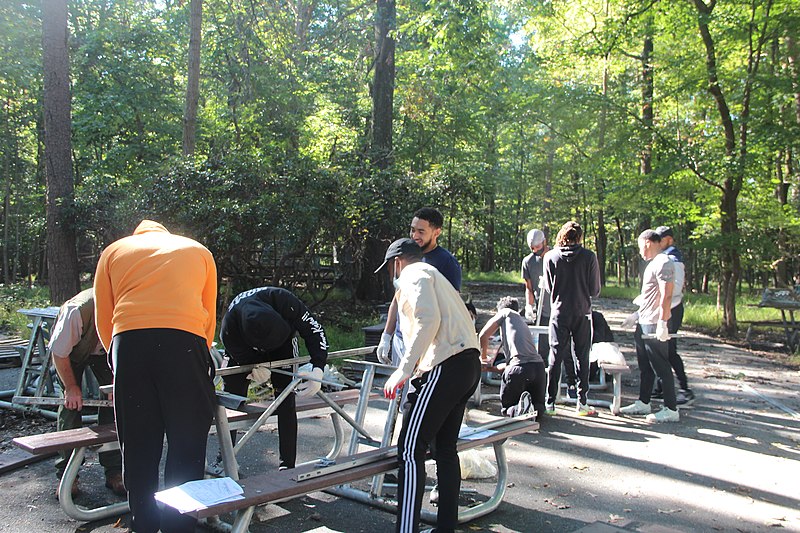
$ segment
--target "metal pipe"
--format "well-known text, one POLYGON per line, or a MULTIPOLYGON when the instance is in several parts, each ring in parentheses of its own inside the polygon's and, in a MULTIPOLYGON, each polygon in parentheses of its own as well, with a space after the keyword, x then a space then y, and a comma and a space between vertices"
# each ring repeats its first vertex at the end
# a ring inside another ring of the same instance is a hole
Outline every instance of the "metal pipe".
POLYGON ((287 386, 261 415, 240 440, 239 440, 234 448, 234 453, 238 453, 245 443, 249 441, 270 416, 275 412, 280 405, 289 395, 294 393, 294 389, 302 380, 296 378, 287 386))
POLYGON ((59 502, 63 510, 69 517, 79 521, 85 522, 97 520, 126 513, 130 510, 128 501, 120 502, 91 509, 80 507, 75 504, 72 498, 71 488, 73 483, 76 479, 84 457, 86 447, 81 447, 73 450, 59 484, 59 502))

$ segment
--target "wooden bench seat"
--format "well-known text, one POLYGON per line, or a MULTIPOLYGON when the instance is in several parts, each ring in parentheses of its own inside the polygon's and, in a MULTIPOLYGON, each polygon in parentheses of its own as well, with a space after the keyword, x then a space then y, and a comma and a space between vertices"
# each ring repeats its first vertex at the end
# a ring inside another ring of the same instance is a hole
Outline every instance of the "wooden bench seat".
MULTIPOLYGON (((14 438, 12 442, 20 448, 25 450, 34 455, 46 454, 76 448, 97 446, 117 440, 116 427, 112 424, 84 427, 35 435, 14 438)), ((247 405, 255 411, 247 412, 226 409, 229 421, 233 422, 256 419, 260 412, 268 407, 270 403, 262 402, 255 402, 247 405)), ((356 388, 327 394, 330 399, 341 406, 356 404, 359 398, 359 392, 356 388)), ((297 399, 296 408, 298 413, 328 408, 327 404, 318 397, 297 399)))
MULTIPOLYGON (((391 471, 397 468, 397 447, 389 447, 339 458, 336 462, 343 465, 356 461, 360 464, 327 474, 317 475, 298 482, 297 477, 320 468, 316 465, 307 465, 284 471, 271 471, 257 476, 249 477, 238 482, 244 490, 243 499, 221 503, 188 513, 198 519, 238 511, 235 522, 230 530, 235 533, 246 531, 253 513, 255 506, 278 501, 290 499, 391 471)), ((470 519, 483 515, 495 509, 502 499, 506 486, 507 467, 502 446, 508 438, 538 429, 539 424, 531 419, 517 418, 509 418, 502 421, 503 425, 491 428, 491 434, 478 439, 460 439, 456 447, 461 451, 489 444, 494 444, 499 473, 495 493, 490 504, 481 515, 468 514, 470 519)))

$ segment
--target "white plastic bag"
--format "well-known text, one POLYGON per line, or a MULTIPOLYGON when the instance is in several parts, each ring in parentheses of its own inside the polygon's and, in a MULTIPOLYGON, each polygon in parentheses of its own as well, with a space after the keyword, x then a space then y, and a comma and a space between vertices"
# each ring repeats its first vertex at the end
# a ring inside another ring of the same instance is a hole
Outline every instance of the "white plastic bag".
POLYGON ((470 449, 459 453, 459 457, 461 470, 461 479, 482 479, 494 477, 497 473, 496 466, 477 449, 470 449))
POLYGON ((616 365, 627 365, 624 357, 617 343, 605 342, 599 342, 592 345, 590 353, 590 362, 605 363, 616 365))

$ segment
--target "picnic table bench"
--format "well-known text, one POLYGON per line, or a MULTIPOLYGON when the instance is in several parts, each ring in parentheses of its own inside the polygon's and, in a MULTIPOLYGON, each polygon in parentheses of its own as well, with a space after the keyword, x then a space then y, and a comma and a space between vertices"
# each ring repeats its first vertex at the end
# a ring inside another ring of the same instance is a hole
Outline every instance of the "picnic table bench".
MULTIPOLYGON (((244 491, 244 499, 220 503, 187 514, 200 519, 236 511, 236 515, 231 531, 235 533, 243 533, 247 530, 256 506, 299 497, 312 492, 340 487, 330 493, 365 501, 370 497, 365 492, 361 499, 342 485, 397 469, 397 449, 393 446, 342 457, 336 461, 345 468, 331 468, 331 473, 325 473, 327 466, 307 465, 283 471, 266 473, 239 481, 244 491)), ((459 439, 457 449, 462 451, 490 444, 494 447, 498 470, 498 476, 493 496, 489 500, 459 512, 459 522, 462 523, 485 515, 496 509, 502 501, 507 485, 507 463, 503 446, 507 439, 536 429, 540 426, 531 418, 521 417, 502 419, 484 426, 488 431, 478 439, 459 439)), ((374 498, 367 503, 376 504, 388 510, 396 510, 397 502, 384 498, 374 498)), ((474 430, 481 431, 480 425, 474 430)))
MULTIPOLYGON (((72 454, 60 482, 59 501, 62 508, 67 515, 77 520, 90 521, 125 513, 129 510, 127 501, 115 503, 92 509, 88 509, 77 506, 72 499, 70 487, 77 475, 87 449, 99 446, 118 447, 116 427, 112 424, 84 427, 29 436, 17 437, 12 442, 20 448, 34 455, 43 455, 61 451, 72 450, 72 454)), ((330 405, 319 397, 297 399, 296 408, 298 413, 306 413, 326 408, 330 405)), ((328 394, 328 398, 340 406, 351 405, 358 402, 360 391, 352 389, 328 394)), ((219 406, 217 419, 221 418, 219 413, 223 412, 226 419, 232 422, 238 422, 256 419, 258 415, 255 411, 247 412, 236 411, 219 406)), ((330 454, 338 454, 342 447, 343 432, 339 424, 334 423, 336 441, 330 454)))
POLYGON ((781 311, 781 321, 772 320, 743 322, 749 324, 745 339, 749 342, 754 327, 779 327, 784 330, 786 346, 792 354, 800 349, 800 324, 794 315, 794 311, 800 311, 800 286, 796 286, 792 289, 788 288, 765 288, 762 294, 762 298, 757 307, 777 309, 781 311))

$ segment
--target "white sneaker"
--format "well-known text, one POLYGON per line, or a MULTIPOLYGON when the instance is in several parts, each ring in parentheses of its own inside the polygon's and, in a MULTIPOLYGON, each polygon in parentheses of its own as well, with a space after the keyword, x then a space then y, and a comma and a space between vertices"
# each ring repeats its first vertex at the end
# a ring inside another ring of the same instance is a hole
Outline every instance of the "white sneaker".
POLYGON ((633 404, 620 408, 620 413, 627 415, 649 415, 651 412, 651 406, 649 403, 645 403, 637 399, 633 404))
POLYGON ((576 405, 576 414, 579 416, 587 416, 592 417, 597 416, 597 412, 590 406, 578 402, 576 405))
POLYGON ((678 410, 672 410, 666 407, 664 407, 659 411, 655 413, 647 415, 645 419, 647 423, 679 422, 680 418, 678 410))

